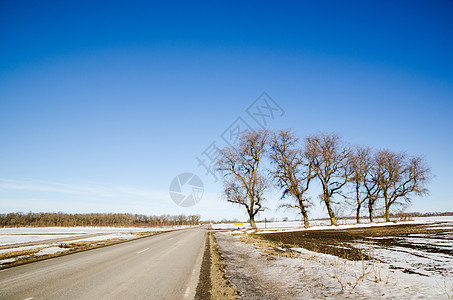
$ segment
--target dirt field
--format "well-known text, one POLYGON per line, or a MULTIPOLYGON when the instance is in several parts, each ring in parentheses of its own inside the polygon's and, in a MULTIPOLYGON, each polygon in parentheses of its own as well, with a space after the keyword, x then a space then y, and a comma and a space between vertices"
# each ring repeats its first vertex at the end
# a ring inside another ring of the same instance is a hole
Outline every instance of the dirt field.
POLYGON ((405 224, 390 226, 357 228, 325 230, 312 230, 274 233, 254 234, 255 237, 280 243, 289 248, 304 248, 311 251, 333 255, 350 260, 370 259, 370 256, 390 264, 394 268, 401 269, 405 272, 428 276, 434 273, 438 275, 453 276, 452 264, 453 260, 453 228, 451 222, 437 222, 426 224, 405 224))

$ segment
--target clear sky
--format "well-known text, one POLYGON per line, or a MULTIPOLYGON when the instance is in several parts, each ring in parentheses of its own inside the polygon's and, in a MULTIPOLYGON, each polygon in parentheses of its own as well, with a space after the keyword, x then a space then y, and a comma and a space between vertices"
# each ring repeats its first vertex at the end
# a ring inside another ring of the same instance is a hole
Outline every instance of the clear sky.
MULTIPOLYGON (((335 131, 351 144, 362 144, 425 156, 435 176, 430 185, 431 196, 414 200, 409 211, 453 211, 452 183, 453 149, 453 1, 258 1, 254 2, 236 1, 165 1, 161 3, 144 1, 4 1, 0 2, 0 213, 17 211, 124 212, 151 214, 201 214, 203 219, 246 218, 243 210, 220 199, 221 184, 205 173, 196 160, 214 140, 221 146, 221 134, 240 116, 251 126, 256 126, 245 110, 265 90, 286 113, 268 123, 268 128, 291 128, 301 136, 322 131, 335 131), (185 208, 173 203, 168 193, 171 180, 182 172, 195 172, 203 181, 206 193, 195 207, 185 208)), ((260 217, 294 217, 292 213, 273 210, 278 203, 279 193, 269 194, 268 210, 260 217)), ((326 215, 319 203, 312 213, 313 218, 326 215)))

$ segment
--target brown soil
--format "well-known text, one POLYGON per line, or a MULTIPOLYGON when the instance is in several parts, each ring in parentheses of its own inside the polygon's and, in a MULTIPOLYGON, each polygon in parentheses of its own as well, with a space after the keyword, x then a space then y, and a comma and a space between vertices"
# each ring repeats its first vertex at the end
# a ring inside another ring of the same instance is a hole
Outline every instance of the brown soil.
POLYGON ((453 231, 450 227, 442 228, 442 224, 436 224, 436 229, 431 229, 429 225, 423 224, 419 225, 415 224, 403 224, 405 225, 382 226, 359 228, 351 228, 343 230, 336 229, 332 230, 313 230, 290 232, 255 234, 254 237, 273 241, 288 247, 300 247, 312 251, 338 256, 346 259, 353 260, 369 259, 365 253, 356 247, 354 247, 354 243, 367 243, 386 248, 395 246, 435 253, 442 253, 453 256, 453 251, 449 249, 442 249, 434 245, 420 244, 408 242, 407 239, 401 239, 415 234, 419 237, 427 237, 431 239, 444 240, 451 240, 451 235, 453 231))

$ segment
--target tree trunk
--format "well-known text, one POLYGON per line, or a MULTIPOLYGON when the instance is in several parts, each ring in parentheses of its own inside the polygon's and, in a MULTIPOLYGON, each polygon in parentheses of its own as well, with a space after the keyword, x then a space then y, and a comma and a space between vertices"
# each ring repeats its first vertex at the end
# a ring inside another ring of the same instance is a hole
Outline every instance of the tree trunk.
POLYGON ((385 214, 386 222, 390 222, 389 210, 389 206, 387 203, 385 209, 385 214))
POLYGON ((254 220, 254 216, 250 216, 250 224, 253 230, 254 228, 256 231, 257 228, 254 220))
POLYGON ((360 223, 360 214, 361 204, 358 204, 356 212, 356 222, 359 223, 360 223))
POLYGON ((385 198, 385 214, 386 222, 390 222, 389 211, 390 206, 389 202, 387 198, 385 198))
POLYGON ((360 211, 362 203, 359 194, 360 194, 359 191, 360 191, 359 188, 360 188, 358 183, 356 183, 356 200, 357 204, 356 217, 356 222, 359 223, 360 223, 360 211))
POLYGON ((299 207, 301 211, 301 213, 303 217, 304 222, 304 226, 305 228, 309 228, 309 223, 308 214, 303 202, 302 197, 303 196, 298 195, 299 201, 299 207))
POLYGON ((327 210, 330 218, 331 224, 332 225, 337 225, 336 222, 335 216, 330 204, 330 198, 329 200, 328 196, 324 195, 324 201, 326 205, 327 210))
POLYGON ((304 226, 305 228, 309 228, 309 223, 307 211, 305 209, 301 209, 301 212, 303 216, 304 222, 304 226))
POLYGON ((368 202, 369 217, 370 222, 373 223, 373 205, 369 203, 368 202))

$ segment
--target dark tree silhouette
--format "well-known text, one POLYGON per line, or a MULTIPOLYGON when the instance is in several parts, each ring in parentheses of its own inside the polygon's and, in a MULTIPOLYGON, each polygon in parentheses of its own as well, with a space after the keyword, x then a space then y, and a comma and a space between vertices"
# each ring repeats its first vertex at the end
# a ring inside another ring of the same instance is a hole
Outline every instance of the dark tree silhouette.
POLYGON ((334 196, 341 195, 341 191, 348 181, 350 174, 350 169, 347 167, 350 150, 344 146, 340 137, 334 133, 320 133, 322 134, 313 135, 306 138, 306 145, 307 157, 311 160, 318 179, 322 186, 323 191, 320 197, 326 206, 330 219, 332 225, 336 225, 336 220, 332 205, 334 200, 334 196))
POLYGON ((281 205, 282 207, 295 208, 299 209, 303 217, 305 229, 309 227, 308 210, 310 203, 307 193, 311 181, 315 176, 313 169, 313 161, 307 159, 306 153, 302 149, 298 148, 298 138, 289 130, 281 130, 273 134, 270 145, 270 157, 273 168, 270 173, 281 189, 283 190, 282 199, 288 196, 292 196, 296 204, 288 203, 281 205))
POLYGON ((401 201, 407 202, 411 201, 411 196, 415 194, 420 196, 428 194, 426 186, 429 181, 431 176, 431 172, 425 161, 422 157, 409 157, 404 153, 397 153, 387 150, 381 150, 376 155, 376 179, 380 188, 382 198, 384 199, 386 221, 390 222, 390 209, 394 204, 401 203, 401 201))
POLYGON ((224 195, 229 202, 244 206, 249 217, 250 223, 252 228, 256 229, 256 225, 254 219, 258 212, 263 210, 262 202, 265 200, 264 195, 265 190, 269 188, 267 178, 261 173, 261 165, 265 155, 269 137, 269 133, 263 129, 257 131, 247 131, 240 137, 236 148, 228 147, 223 149, 221 157, 218 162, 218 170, 223 174, 224 188, 224 195))

